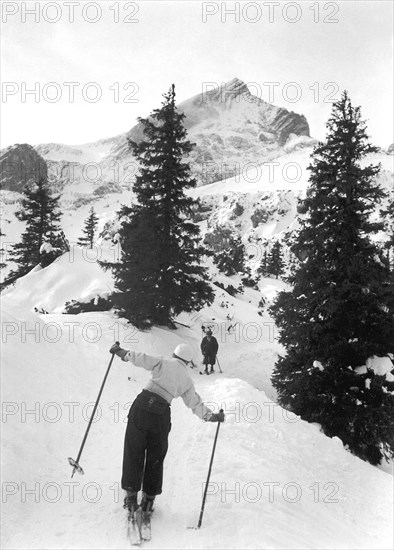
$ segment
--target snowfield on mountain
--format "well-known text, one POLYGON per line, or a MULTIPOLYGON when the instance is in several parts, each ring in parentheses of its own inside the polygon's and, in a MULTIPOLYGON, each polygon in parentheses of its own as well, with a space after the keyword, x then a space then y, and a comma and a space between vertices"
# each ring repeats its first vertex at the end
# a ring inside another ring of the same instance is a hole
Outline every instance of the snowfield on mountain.
POLYGON ((190 370, 198 392, 216 412, 223 407, 227 420, 220 428, 202 527, 195 531, 197 524, 216 427, 198 420, 179 398, 172 405, 172 422, 162 495, 157 498, 152 520, 152 541, 143 545, 147 548, 169 548, 376 549, 392 547, 392 476, 349 453, 338 438, 327 438, 316 424, 308 424, 276 404, 270 376, 278 353, 283 351, 275 339, 275 328, 266 311, 259 317, 256 306, 262 293, 271 299, 285 284, 270 278, 260 280, 260 292, 249 289, 234 298, 217 287, 215 303, 194 315, 182 314, 178 330, 156 327, 148 332, 139 332, 109 311, 64 315, 64 302, 73 299, 87 300, 112 289, 111 277, 86 257, 86 253, 76 247, 48 267, 20 278, 2 297, 3 477, 3 515, 2 546, 17 549, 112 549, 129 548, 120 478, 125 422, 129 406, 149 378, 149 374, 115 357, 81 460, 86 475, 72 477, 67 458, 76 456, 110 358, 109 347, 118 339, 124 347, 154 355, 169 355, 181 340, 191 345, 200 366, 201 324, 210 322, 221 335, 218 356, 223 373, 201 378, 197 369, 190 370), (48 314, 35 314, 34 307, 45 309, 48 314), (228 331, 231 315, 237 329, 228 331))

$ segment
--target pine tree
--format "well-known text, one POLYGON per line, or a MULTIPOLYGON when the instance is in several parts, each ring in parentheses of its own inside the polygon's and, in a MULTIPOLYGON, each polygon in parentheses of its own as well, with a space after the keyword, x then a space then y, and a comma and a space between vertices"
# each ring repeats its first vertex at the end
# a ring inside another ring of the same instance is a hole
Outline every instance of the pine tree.
POLYGON ((40 262, 40 248, 46 236, 53 247, 62 247, 63 241, 60 235, 60 229, 59 222, 61 215, 58 203, 60 196, 51 194, 48 184, 45 180, 41 179, 36 183, 27 185, 24 189, 21 204, 21 208, 16 214, 18 219, 26 222, 26 227, 24 232, 21 236, 21 241, 13 246, 10 254, 17 266, 18 267, 9 274, 9 279, 14 279, 24 275, 40 262))
POLYGON ((82 231, 84 235, 78 239, 77 244, 81 246, 87 246, 91 249, 93 248, 94 240, 96 234, 98 222, 99 219, 95 212, 93 207, 91 207, 88 218, 85 220, 85 224, 82 231))
POLYGON ((282 254, 282 246, 280 242, 276 241, 272 247, 268 258, 267 267, 267 272, 273 275, 278 279, 279 275, 283 274, 285 265, 282 254))
POLYGON ((234 275, 240 272, 243 272, 245 268, 245 248, 240 237, 233 235, 231 235, 228 246, 224 249, 214 254, 213 261, 221 272, 228 276, 234 275))
POLYGON ((119 214, 121 221, 120 238, 122 249, 121 261, 113 266, 117 292, 113 297, 121 312, 137 327, 145 328, 155 324, 173 326, 173 317, 184 311, 192 311, 212 302, 214 293, 208 282, 207 269, 200 265, 205 250, 200 241, 199 226, 189 221, 196 201, 185 195, 185 190, 196 186, 196 180, 191 177, 189 164, 183 159, 192 151, 192 145, 186 138, 186 131, 183 125, 184 114, 178 113, 175 102, 175 88, 173 84, 163 100, 161 109, 156 109, 148 119, 138 119, 143 128, 144 138, 139 144, 129 140, 130 146, 140 165, 140 172, 133 187, 137 202, 131 206, 123 206, 119 214))
POLYGON ((327 142, 314 148, 308 196, 304 203, 306 211, 293 251, 297 257, 306 254, 289 278, 293 289, 279 294, 270 311, 280 329, 280 340, 288 353, 277 362, 272 379, 282 405, 289 408, 306 420, 319 422, 327 435, 340 437, 352 452, 376 465, 383 457, 394 456, 394 399, 391 393, 393 383, 370 370, 364 374, 359 374, 356 368, 365 364, 368 357, 381 356, 394 351, 394 294, 389 269, 381 250, 372 237, 382 228, 382 222, 371 220, 371 214, 385 195, 382 189, 373 182, 381 167, 370 165, 361 168, 360 162, 367 154, 377 150, 369 142, 359 107, 353 107, 346 91, 334 106, 328 124, 327 142), (366 377, 372 380, 370 390, 366 388, 366 377))
POLYGON ((269 273, 268 268, 268 256, 267 245, 265 245, 264 250, 263 256, 259 267, 257 271, 258 271, 259 274, 265 277, 269 273))
POLYGON ((260 277, 257 273, 254 277, 252 274, 252 271, 250 266, 245 266, 242 275, 241 281, 244 286, 253 288, 258 289, 257 283, 258 283, 260 277))

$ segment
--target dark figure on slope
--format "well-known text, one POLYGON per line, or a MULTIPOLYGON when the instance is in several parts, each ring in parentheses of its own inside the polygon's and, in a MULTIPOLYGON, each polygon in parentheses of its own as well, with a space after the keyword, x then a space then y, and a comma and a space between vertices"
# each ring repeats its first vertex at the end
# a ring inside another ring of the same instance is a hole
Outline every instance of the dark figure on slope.
POLYGON ((181 397, 186 405, 201 419, 212 422, 224 421, 224 413, 215 414, 205 405, 196 391, 192 380, 189 375, 188 364, 192 361, 193 355, 191 348, 186 344, 181 344, 176 347, 172 357, 152 356, 123 349, 116 343, 109 351, 115 353, 124 361, 129 361, 136 366, 151 371, 151 379, 143 390, 136 398, 131 407, 129 412, 124 444, 123 470, 121 483, 122 487, 126 492, 125 507, 132 511, 138 509, 137 495, 141 488, 143 492, 141 507, 144 512, 151 512, 155 496, 162 493, 163 471, 163 465, 168 447, 168 437, 171 427, 171 418, 170 405, 173 398, 181 397))
POLYGON ((210 364, 210 373, 214 372, 214 366, 216 361, 216 357, 218 349, 218 343, 216 339, 212 334, 212 330, 208 328, 205 332, 206 336, 203 339, 201 343, 201 350, 204 358, 203 363, 205 366, 205 373, 208 374, 208 367, 210 364))

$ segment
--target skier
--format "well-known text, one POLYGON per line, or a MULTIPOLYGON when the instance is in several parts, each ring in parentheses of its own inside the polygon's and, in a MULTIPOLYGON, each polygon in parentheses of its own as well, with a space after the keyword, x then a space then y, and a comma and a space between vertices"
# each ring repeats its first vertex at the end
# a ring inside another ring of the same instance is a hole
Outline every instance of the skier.
POLYGON ((210 365, 210 372, 213 373, 214 371, 214 366, 216 361, 216 357, 218 349, 218 343, 215 337, 212 336, 212 331, 209 327, 205 332, 205 336, 201 343, 201 350, 204 358, 203 361, 205 368, 204 372, 209 375, 208 369, 208 365, 210 365))
POLYGON ((63 247, 62 247, 65 252, 69 252, 70 250, 70 245, 68 240, 65 235, 63 231, 61 229, 60 234, 60 236, 62 240, 62 243, 63 247))
POLYGON ((151 512, 155 496, 162 493, 163 465, 168 447, 168 435, 171 429, 170 412, 170 405, 173 398, 181 397, 186 405, 201 419, 212 422, 224 422, 224 413, 215 414, 205 405, 196 391, 187 367, 194 356, 189 345, 182 343, 175 348, 172 357, 153 356, 123 349, 116 343, 111 348, 109 353, 115 353, 124 361, 128 361, 151 372, 151 379, 134 401, 129 411, 124 443, 123 467, 121 485, 126 492, 123 506, 133 512, 138 508, 137 495, 142 486, 143 495, 140 505, 143 512, 151 512))
POLYGON ((56 255, 55 251, 50 242, 50 240, 46 235, 43 239, 43 242, 39 250, 40 256, 40 264, 42 268, 44 268, 51 264, 54 260, 56 256, 56 255))
POLYGON ((111 241, 114 246, 113 246, 115 253, 115 261, 119 261, 121 254, 121 238, 119 232, 118 232, 112 237, 111 241))
POLYGON ((115 244, 120 244, 121 238, 119 232, 117 232, 112 238, 112 243, 115 244))

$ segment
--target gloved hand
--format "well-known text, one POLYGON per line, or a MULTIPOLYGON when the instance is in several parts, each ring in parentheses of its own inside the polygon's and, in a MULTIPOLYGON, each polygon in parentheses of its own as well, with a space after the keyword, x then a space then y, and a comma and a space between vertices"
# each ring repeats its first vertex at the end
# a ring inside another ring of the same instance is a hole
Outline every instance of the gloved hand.
POLYGON ((125 350, 121 348, 119 342, 115 342, 109 351, 111 354, 115 354, 121 358, 123 361, 125 356, 128 352, 128 350, 125 350))
POLYGON ((221 409, 219 413, 213 413, 209 419, 207 420, 210 422, 224 422, 225 420, 225 416, 223 410, 222 411, 221 409))

